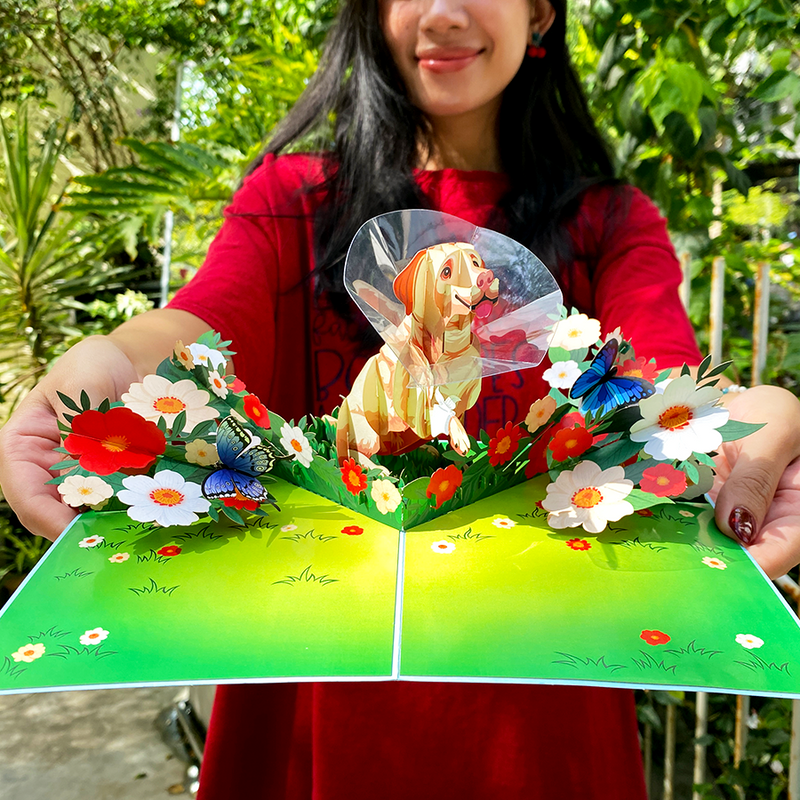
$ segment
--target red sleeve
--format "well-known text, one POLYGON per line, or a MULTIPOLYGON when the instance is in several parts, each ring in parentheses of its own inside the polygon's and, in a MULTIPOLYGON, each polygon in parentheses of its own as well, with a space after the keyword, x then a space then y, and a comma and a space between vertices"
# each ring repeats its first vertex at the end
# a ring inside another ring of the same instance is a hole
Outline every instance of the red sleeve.
POLYGON ((596 244, 596 258, 587 288, 593 298, 594 314, 601 322, 605 333, 620 327, 626 339, 630 340, 639 356, 654 357, 661 368, 681 366, 685 362, 695 366, 701 359, 693 330, 679 297, 678 290, 681 280, 680 266, 667 232, 666 223, 653 203, 640 191, 631 187, 599 190, 591 194, 584 203, 583 222, 591 226, 593 239, 596 244))

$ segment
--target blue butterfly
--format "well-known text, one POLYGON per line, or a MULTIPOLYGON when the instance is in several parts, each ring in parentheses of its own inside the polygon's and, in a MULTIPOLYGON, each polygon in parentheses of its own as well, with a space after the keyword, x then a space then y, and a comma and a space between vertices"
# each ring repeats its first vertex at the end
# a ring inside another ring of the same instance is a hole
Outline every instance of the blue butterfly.
POLYGON ((251 433, 233 417, 228 417, 219 424, 216 441, 218 454, 223 467, 216 470, 206 477, 202 485, 202 494, 209 499, 231 498, 239 496, 262 503, 269 499, 269 494, 256 477, 271 469, 277 457, 275 452, 258 437, 251 433))
POLYGON ((588 368, 577 378, 570 391, 570 397, 574 399, 581 398, 581 409, 584 413, 589 412, 601 417, 613 409, 626 407, 654 394, 656 388, 649 382, 637 377, 617 377, 617 368, 614 364, 618 353, 619 345, 617 339, 610 339, 599 351, 588 368))

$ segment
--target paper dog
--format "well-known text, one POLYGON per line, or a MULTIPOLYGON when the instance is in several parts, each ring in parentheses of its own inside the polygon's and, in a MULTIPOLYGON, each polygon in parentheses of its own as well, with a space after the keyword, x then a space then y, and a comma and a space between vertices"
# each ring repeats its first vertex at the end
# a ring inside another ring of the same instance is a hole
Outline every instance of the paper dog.
POLYGON ((464 243, 449 243, 429 247, 419 252, 395 278, 393 284, 395 294, 405 308, 406 317, 386 338, 390 342, 368 361, 357 377, 350 393, 343 401, 338 415, 336 446, 340 462, 351 457, 373 466, 368 460, 373 454, 399 454, 437 436, 447 436, 456 451, 463 454, 469 450, 469 440, 462 422, 463 415, 478 399, 481 387, 480 345, 472 329, 473 318, 488 319, 499 296, 499 282, 472 246, 464 243))

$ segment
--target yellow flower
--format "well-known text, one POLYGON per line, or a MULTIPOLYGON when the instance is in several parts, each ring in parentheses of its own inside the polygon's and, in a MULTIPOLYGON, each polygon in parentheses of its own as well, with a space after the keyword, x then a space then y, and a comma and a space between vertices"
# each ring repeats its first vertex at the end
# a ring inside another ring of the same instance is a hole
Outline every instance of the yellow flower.
POLYGON ((179 363, 188 370, 192 369, 194 365, 194 359, 192 354, 188 347, 183 344, 182 340, 178 340, 175 345, 174 350, 174 354, 179 363))
POLYGON ((186 444, 185 455, 187 462, 197 464, 203 466, 210 466, 216 464, 219 460, 217 449, 215 444, 206 442, 201 439, 196 439, 186 444))
POLYGON ((400 504, 402 498, 399 491, 391 481, 384 479, 380 479, 373 482, 371 490, 371 495, 376 504, 378 511, 382 514, 388 514, 394 512, 400 504))
POLYGON ((556 409, 557 405, 556 401, 548 395, 534 402, 531 406, 525 420, 525 424, 530 432, 534 432, 549 421, 556 409))

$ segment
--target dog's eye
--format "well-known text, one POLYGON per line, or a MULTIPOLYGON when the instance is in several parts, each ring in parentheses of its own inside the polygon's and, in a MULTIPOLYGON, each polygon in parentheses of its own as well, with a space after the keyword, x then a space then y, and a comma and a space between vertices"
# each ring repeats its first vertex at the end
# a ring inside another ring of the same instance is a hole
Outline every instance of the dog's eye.
POLYGON ((472 262, 475 267, 479 267, 480 265, 479 261, 474 257, 472 257, 472 262))
POLYGON ((450 266, 445 266, 442 270, 441 274, 441 278, 446 280, 450 278, 452 274, 452 271, 450 266))

